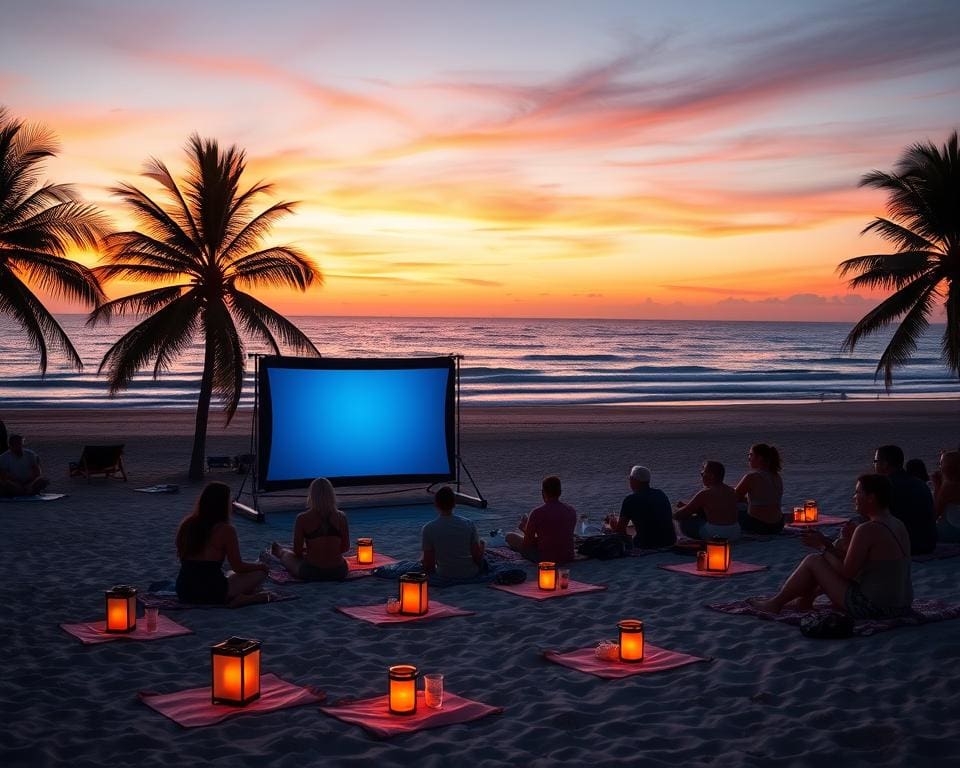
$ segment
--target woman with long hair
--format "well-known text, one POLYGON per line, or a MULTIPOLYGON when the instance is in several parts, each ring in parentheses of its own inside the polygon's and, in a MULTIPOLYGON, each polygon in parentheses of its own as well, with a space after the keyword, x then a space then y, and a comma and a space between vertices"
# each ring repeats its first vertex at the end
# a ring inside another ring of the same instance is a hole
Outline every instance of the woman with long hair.
POLYGON ((348 567, 343 555, 350 547, 349 527, 346 515, 338 509, 335 490, 327 478, 316 478, 308 488, 307 509, 295 519, 292 551, 284 548, 274 541, 271 548, 273 555, 281 560, 290 574, 305 581, 342 581, 347 577, 348 567))
POLYGON ((749 472, 742 477, 735 488, 738 499, 746 501, 746 508, 740 511, 739 518, 742 531, 760 534, 776 534, 782 531, 784 524, 781 506, 783 490, 783 483, 781 475, 782 461, 778 450, 775 446, 764 443, 751 445, 748 455, 749 472))
POLYGON ((181 565, 176 584, 178 597, 182 602, 205 604, 226 604, 232 607, 258 602, 267 602, 267 594, 257 591, 267 575, 268 565, 260 563, 247 563, 241 558, 237 533, 230 520, 231 504, 231 490, 225 483, 211 481, 203 490, 197 500, 193 510, 180 524, 176 536, 176 546, 181 565), (225 558, 232 570, 224 574, 222 567, 225 558))

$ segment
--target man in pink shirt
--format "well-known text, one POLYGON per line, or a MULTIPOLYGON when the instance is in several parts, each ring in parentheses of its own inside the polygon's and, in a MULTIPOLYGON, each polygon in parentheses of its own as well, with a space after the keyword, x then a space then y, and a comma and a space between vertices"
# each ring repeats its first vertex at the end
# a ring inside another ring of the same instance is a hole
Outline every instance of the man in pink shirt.
POLYGON ((547 476, 542 482, 542 496, 544 504, 534 509, 529 515, 522 518, 519 525, 522 534, 516 532, 508 533, 505 538, 508 546, 522 554, 525 558, 534 562, 549 561, 566 564, 574 559, 574 533, 577 517, 576 509, 559 501, 561 493, 561 482, 558 476, 547 476))

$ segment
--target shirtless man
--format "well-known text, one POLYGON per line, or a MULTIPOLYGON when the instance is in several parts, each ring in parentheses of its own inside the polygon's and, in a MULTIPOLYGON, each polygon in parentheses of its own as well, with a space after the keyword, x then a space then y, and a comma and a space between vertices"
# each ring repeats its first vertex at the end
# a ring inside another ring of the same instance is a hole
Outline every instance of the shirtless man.
POLYGON ((724 482, 725 468, 723 464, 717 461, 705 461, 701 471, 703 487, 687 502, 679 501, 673 516, 678 522, 682 533, 692 539, 724 538, 732 541, 740 538, 741 530, 738 520, 737 499, 736 491, 724 482))

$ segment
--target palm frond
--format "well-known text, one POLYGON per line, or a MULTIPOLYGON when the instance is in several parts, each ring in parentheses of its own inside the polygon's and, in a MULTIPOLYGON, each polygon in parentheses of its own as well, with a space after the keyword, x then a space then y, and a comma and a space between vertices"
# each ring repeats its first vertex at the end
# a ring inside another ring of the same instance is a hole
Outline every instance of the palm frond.
POLYGON ((116 316, 122 316, 127 314, 140 315, 148 314, 188 295, 183 291, 192 287, 188 285, 175 285, 152 289, 112 300, 104 303, 92 311, 86 322, 88 326, 95 326, 101 322, 108 323, 116 316))
POLYGON ((225 264, 254 247, 269 233, 276 221, 294 211, 295 204, 283 202, 273 205, 249 221, 235 234, 230 242, 220 253, 220 261, 225 264))
POLYGON ((903 317, 881 356, 876 369, 876 377, 883 373, 885 388, 888 393, 893 386, 893 369, 906 363, 915 351, 919 340, 929 325, 928 316, 932 309, 932 297, 935 286, 927 286, 903 317))
POLYGON ((274 337, 278 336, 284 346, 294 351, 320 357, 320 352, 309 338, 295 325, 277 312, 248 294, 235 289, 230 294, 232 308, 249 331, 260 334, 271 343, 275 351, 279 353, 274 337), (270 335, 262 335, 261 327, 269 329, 270 335))
POLYGON ((105 298, 97 276, 94 271, 78 263, 60 256, 40 251, 4 248, 0 239, 0 258, 5 259, 10 268, 22 275, 30 283, 57 296, 64 297, 94 306, 100 304, 105 298))
POLYGON ((223 403, 228 425, 235 413, 241 398, 245 365, 245 358, 243 346, 232 318, 225 305, 218 302, 210 302, 205 307, 203 317, 204 333, 207 346, 212 345, 213 357, 213 393, 223 403))
POLYGON ((323 275, 301 251, 288 246, 278 246, 248 254, 234 262, 227 274, 239 284, 245 286, 289 287, 304 291, 313 284, 323 282, 323 275))
POLYGON ((930 286, 929 281, 919 278, 902 287, 871 310, 851 329, 844 341, 842 346, 844 350, 852 352, 860 340, 884 328, 892 322, 910 311, 925 293, 932 291, 936 286, 930 286))
POLYGON ((908 251, 927 251, 932 252, 936 251, 936 246, 930 240, 897 223, 884 218, 876 218, 862 230, 860 234, 876 233, 884 239, 894 244, 899 250, 908 251))
POLYGON ((178 207, 178 222, 181 226, 186 225, 195 243, 201 243, 201 236, 197 226, 196 220, 175 180, 165 164, 157 158, 150 158, 145 167, 143 175, 161 184, 168 192, 178 207))
POLYGON ((200 249, 200 243, 194 242, 180 224, 160 205, 138 188, 128 184, 122 184, 111 189, 112 194, 120 198, 131 211, 137 220, 145 227, 149 238, 164 242, 170 247, 184 254, 196 254, 200 249))
POLYGON ((32 191, 27 190, 21 195, 10 195, 12 204, 6 212, 0 214, 0 219, 6 223, 6 227, 12 228, 30 216, 49 206, 79 200, 76 190, 70 185, 62 184, 49 184, 32 191))
POLYGON ((110 262, 119 262, 126 261, 164 268, 173 274, 188 274, 197 276, 202 268, 202 262, 197 257, 196 252, 184 252, 174 245, 134 231, 112 233, 106 240, 105 261, 110 262))

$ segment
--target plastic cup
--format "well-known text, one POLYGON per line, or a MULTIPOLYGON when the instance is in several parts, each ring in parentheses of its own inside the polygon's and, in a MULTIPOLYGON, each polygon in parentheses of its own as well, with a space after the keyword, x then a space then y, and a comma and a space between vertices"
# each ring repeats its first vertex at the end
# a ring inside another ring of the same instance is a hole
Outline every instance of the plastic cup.
POLYGON ((568 589, 569 583, 569 577, 570 573, 569 569, 559 569, 559 585, 560 589, 568 589))
POLYGON ((399 598, 389 598, 386 602, 386 610, 388 614, 397 614, 400 612, 401 604, 399 598))
POLYGON ((147 607, 145 610, 145 615, 147 631, 151 633, 157 631, 159 612, 159 608, 155 607, 147 607))
POLYGON ((443 697, 443 674, 438 673, 424 674, 424 698, 426 706, 435 709, 441 709, 443 697))

